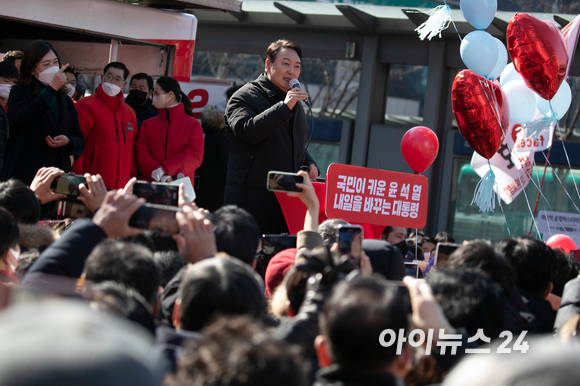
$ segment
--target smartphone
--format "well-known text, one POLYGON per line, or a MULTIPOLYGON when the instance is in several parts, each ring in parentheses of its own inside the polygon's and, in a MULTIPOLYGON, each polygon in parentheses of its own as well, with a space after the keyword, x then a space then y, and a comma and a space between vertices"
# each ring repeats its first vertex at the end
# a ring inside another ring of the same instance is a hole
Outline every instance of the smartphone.
POLYGON ((356 225, 338 225, 337 230, 338 234, 338 238, 339 252, 341 256, 346 255, 357 260, 360 260, 360 256, 362 249, 363 229, 362 226, 356 225))
POLYGON ((42 220, 38 222, 39 227, 40 226, 49 227, 54 230, 57 231, 62 230, 66 230, 67 226, 66 221, 62 220, 42 220))
POLYGON ((86 206, 81 202, 73 199, 73 200, 66 199, 58 202, 58 208, 57 213, 59 218, 92 218, 92 214, 86 206))
POLYGON ((406 276, 409 276, 417 278, 422 278, 422 272, 418 264, 414 262, 404 262, 405 268, 406 276))
POLYGON ((462 246, 460 244, 446 243, 438 243, 435 249, 434 256, 435 260, 434 265, 446 267, 449 256, 457 249, 462 246))
POLYGON ((144 198, 147 203, 172 206, 178 206, 178 198, 179 186, 163 183, 140 181, 136 181, 133 187, 132 193, 136 195, 139 198, 144 198))
POLYGON ((72 174, 73 173, 67 173, 56 177, 52 183, 50 189, 55 193, 60 194, 64 194, 68 196, 80 196, 79 184, 83 183, 86 187, 86 180, 84 176, 72 174))
POLYGON ((133 214, 129 221, 129 226, 152 231, 156 233, 167 235, 171 235, 179 233, 179 227, 175 215, 183 210, 176 207, 146 203, 133 214))
POLYGON ((302 193, 302 189, 296 186, 297 183, 304 183, 304 176, 293 173, 270 171, 268 174, 267 189, 271 191, 287 192, 292 193, 302 193))

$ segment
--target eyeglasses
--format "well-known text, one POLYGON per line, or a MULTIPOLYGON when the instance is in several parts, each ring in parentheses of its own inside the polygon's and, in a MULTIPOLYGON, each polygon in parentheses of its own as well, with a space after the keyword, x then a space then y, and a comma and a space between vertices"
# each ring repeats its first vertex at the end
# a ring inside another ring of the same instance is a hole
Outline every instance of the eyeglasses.
POLYGON ((121 86, 123 85, 124 81, 123 79, 119 77, 115 77, 109 73, 108 73, 104 75, 104 78, 105 82, 116 84, 116 85, 121 86))

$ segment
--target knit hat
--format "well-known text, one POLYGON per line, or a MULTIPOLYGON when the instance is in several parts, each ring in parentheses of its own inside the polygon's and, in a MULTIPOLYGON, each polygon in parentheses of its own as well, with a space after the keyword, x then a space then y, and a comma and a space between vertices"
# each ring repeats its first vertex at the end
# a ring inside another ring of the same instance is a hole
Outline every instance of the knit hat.
POLYGON ((265 297, 269 298, 278 285, 283 281, 284 277, 294 262, 296 257, 297 252, 297 248, 289 248, 277 253, 269 262, 265 274, 265 297))

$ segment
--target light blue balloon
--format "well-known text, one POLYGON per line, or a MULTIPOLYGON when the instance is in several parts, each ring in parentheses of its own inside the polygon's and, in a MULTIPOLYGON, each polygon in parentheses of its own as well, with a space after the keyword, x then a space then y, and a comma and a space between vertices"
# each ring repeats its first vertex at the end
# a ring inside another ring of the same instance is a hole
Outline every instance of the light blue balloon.
POLYGON ((498 47, 494 38, 486 32, 482 31, 473 31, 466 36, 463 40, 460 47, 460 54, 464 63, 471 71, 480 76, 484 77, 493 71, 498 61, 498 47))
POLYGON ((536 110, 536 95, 532 90, 528 88, 523 80, 514 80, 502 87, 509 105, 510 118, 515 121, 521 124, 525 124, 532 120, 536 110))
POLYGON ((551 101, 547 101, 536 94, 536 102, 538 108, 542 114, 547 115, 552 109, 555 114, 557 120, 561 120, 567 112, 569 108, 571 103, 572 95, 571 90, 569 84, 565 81, 563 81, 560 87, 555 95, 551 101))
POLYGON ((464 17, 471 25, 477 29, 482 30, 486 29, 492 23, 497 11, 497 0, 460 0, 460 7, 464 17))
POLYGON ((498 49, 498 57, 496 65, 492 71, 492 72, 485 76, 488 80, 493 80, 499 77, 502 73, 505 68, 507 63, 508 55, 507 50, 504 44, 498 39, 494 38, 496 42, 498 49))
POLYGON ((515 80, 519 80, 523 81, 523 79, 520 74, 516 71, 514 64, 513 65, 513 62, 506 65, 504 70, 503 71, 500 76, 500 82, 501 86, 504 86, 511 81, 515 80))

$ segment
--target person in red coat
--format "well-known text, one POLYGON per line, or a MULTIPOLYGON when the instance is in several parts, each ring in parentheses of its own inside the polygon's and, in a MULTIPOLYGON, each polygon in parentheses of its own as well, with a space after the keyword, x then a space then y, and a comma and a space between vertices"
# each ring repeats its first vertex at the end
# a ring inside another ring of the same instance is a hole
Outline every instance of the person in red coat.
POLYGON ((142 124, 137 141, 137 162, 139 173, 139 178, 149 181, 171 182, 173 180, 189 176, 193 184, 195 172, 203 160, 204 144, 203 130, 199 122, 192 116, 190 99, 181 91, 179 84, 175 79, 168 77, 163 77, 158 79, 154 89, 153 105, 159 110, 159 116, 145 120, 142 124))
POLYGON ((92 175, 101 175, 107 189, 121 189, 136 173, 135 150, 135 138, 137 134, 137 127, 136 116, 132 108, 123 101, 124 97, 122 89, 130 72, 122 62, 111 62, 104 69, 103 83, 98 86, 95 94, 80 100, 76 105, 80 124, 86 139, 85 153, 73 164, 72 171, 77 174, 88 173, 92 175))

